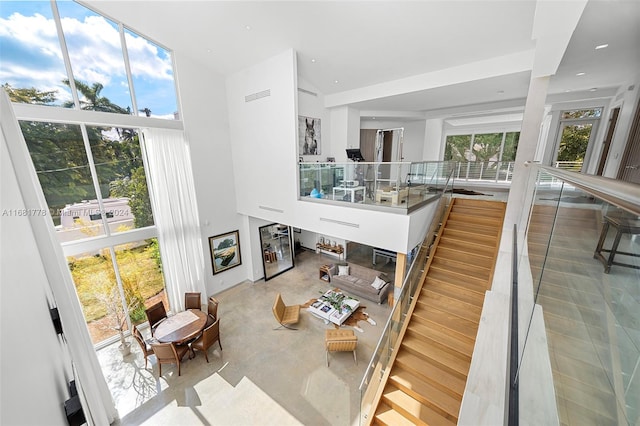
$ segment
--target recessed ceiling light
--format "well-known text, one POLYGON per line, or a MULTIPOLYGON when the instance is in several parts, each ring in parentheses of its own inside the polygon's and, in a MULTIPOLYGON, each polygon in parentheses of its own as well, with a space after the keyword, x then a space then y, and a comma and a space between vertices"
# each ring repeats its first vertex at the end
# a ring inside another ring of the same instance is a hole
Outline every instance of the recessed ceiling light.
POLYGON ((372 117, 373 120, 377 119, 375 118, 377 117, 372 117))
POLYGON ((587 74, 584 72, 579 72, 575 75, 578 76, 583 76, 587 74))
POLYGON ((335 85, 336 84, 340 82, 338 80, 334 80, 335 85))
POLYGON ((315 61, 317 60, 312 58, 311 61, 313 63, 317 62, 315 61))
POLYGON ((590 92, 594 92, 597 91, 597 88, 593 88, 589 89, 590 92))
POLYGON ((251 30, 251 26, 250 25, 246 25, 245 28, 247 30, 251 30))
POLYGON ((206 49, 207 53, 211 53, 211 49, 207 49, 207 51, 206 49))
POLYGON ((595 48, 596 50, 603 49, 608 47, 608 44, 600 44, 602 45, 597 45, 595 48))
POLYGON ((567 89, 566 88, 565 93, 571 92, 571 89, 567 89))

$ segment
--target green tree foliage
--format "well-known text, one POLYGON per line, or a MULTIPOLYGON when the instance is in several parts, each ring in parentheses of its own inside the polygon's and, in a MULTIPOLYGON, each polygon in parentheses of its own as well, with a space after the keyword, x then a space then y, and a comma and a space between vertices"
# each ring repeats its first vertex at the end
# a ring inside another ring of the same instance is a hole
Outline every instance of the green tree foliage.
POLYGON ((447 137, 446 143, 444 160, 453 161, 464 162, 469 161, 468 155, 470 151, 471 135, 453 135, 447 137))
POLYGON ((147 183, 144 168, 141 166, 131 170, 131 175, 115 180, 110 183, 110 193, 111 197, 125 197, 129 198, 129 205, 135 218, 134 221, 136 228, 153 225, 153 219, 150 201, 148 194, 147 183))
POLYGON ((17 103, 26 103, 40 105, 49 105, 56 101, 56 91, 40 91, 35 88, 29 88, 15 89, 6 83, 1 86, 8 94, 11 101, 17 103))
POLYGON ((588 144, 591 132, 591 124, 587 125, 578 125, 566 126, 563 131, 558 154, 558 161, 583 161, 588 144))
MULTIPOLYGON (((80 125, 21 121, 20 125, 46 198, 56 224, 60 223, 58 214, 65 205, 96 198, 95 188, 89 168, 89 163, 84 145, 80 125)), ((97 172, 98 182, 103 197, 126 197, 131 200, 137 226, 145 226, 153 224, 138 136, 133 129, 117 129, 118 140, 105 136, 112 128, 86 126, 86 129, 93 159, 97 172), (112 187, 116 191, 111 193, 112 187)), ((107 98, 100 96, 102 85, 98 83, 89 85, 76 81, 76 86, 84 97, 82 104, 83 109, 126 114, 130 111, 114 104, 107 98)), ((22 102, 26 100, 38 104, 47 104, 55 101, 55 92, 41 92, 33 88, 29 89, 12 88, 7 83, 3 86, 13 102, 22 102)), ((64 106, 74 106, 71 101, 64 106)))

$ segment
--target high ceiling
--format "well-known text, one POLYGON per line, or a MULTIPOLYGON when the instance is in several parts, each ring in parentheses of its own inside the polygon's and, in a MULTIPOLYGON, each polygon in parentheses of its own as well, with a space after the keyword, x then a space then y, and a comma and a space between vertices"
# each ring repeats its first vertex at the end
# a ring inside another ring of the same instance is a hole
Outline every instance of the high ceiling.
MULTIPOLYGON (((281 2, 259 1, 101 1, 82 2, 98 11, 119 21, 170 49, 179 51, 224 76, 231 74, 291 48, 298 53, 298 73, 303 80, 325 95, 334 95, 411 77, 440 71, 494 58, 534 51, 537 41, 532 39, 536 2, 532 0, 508 1, 447 1, 437 0, 415 1, 291 1, 281 2)), ((589 0, 549 87, 549 94, 560 97, 566 94, 576 99, 609 95, 622 85, 631 83, 640 73, 640 0, 589 0), (607 48, 595 50, 596 45, 608 44, 607 48)), ((429 111, 473 105, 480 111, 486 103, 523 104, 528 89, 530 72, 519 72, 461 82, 444 86, 358 101, 353 106, 366 111, 429 111)))

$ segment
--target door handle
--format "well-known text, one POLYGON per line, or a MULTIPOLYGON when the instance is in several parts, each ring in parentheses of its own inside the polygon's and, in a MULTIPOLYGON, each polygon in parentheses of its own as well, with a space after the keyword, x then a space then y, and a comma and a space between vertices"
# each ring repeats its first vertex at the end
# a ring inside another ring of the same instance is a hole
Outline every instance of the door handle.
POLYGON ((629 169, 636 170, 640 168, 640 165, 628 165, 624 167, 626 168, 624 169, 629 169))

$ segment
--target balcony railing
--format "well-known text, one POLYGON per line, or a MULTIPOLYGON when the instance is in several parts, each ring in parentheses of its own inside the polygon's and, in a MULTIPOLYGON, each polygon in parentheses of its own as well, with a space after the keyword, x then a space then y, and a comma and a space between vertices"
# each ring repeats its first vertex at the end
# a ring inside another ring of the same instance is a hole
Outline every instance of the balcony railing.
POLYGON ((363 205, 387 207, 406 210, 440 196, 454 163, 446 162, 395 162, 375 163, 359 162, 343 163, 328 162, 324 163, 299 163, 299 193, 300 199, 344 202, 363 205))
MULTIPOLYGON (((519 371, 527 371, 526 362, 548 351, 556 405, 535 411, 546 411, 546 419, 558 419, 560 424, 639 424, 640 420, 640 208, 640 193, 638 185, 540 166, 527 233, 528 256, 533 280, 534 306, 542 307, 521 314, 528 317, 527 335, 521 347, 519 371), (545 340, 534 326, 534 311, 543 316, 545 340)), ((521 395, 546 392, 542 377, 521 373, 518 378, 521 395)))

